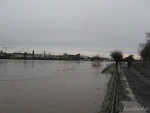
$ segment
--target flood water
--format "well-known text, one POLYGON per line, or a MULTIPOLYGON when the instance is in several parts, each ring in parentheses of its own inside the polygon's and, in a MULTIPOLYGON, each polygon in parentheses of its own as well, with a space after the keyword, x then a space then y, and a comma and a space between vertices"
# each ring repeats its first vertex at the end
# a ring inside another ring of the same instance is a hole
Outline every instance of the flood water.
POLYGON ((0 113, 95 113, 100 110, 103 100, 105 96, 107 84, 110 78, 110 74, 101 74, 101 72, 105 67, 108 62, 102 62, 100 67, 92 67, 91 62, 87 62, 81 61, 80 62, 74 61, 65 61, 31 60, 4 60, 0 59, 0 113))

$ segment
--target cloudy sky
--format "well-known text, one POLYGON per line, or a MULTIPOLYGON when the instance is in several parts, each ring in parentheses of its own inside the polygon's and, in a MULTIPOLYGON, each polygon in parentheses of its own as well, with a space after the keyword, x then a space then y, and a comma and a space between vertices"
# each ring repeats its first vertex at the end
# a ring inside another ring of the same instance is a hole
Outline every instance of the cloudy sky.
POLYGON ((45 50, 47 53, 56 54, 70 53, 71 54, 80 53, 84 55, 92 56, 98 54, 108 56, 112 50, 120 49, 125 55, 132 54, 137 54, 138 44, 145 41, 145 32, 150 30, 150 0, 0 0, 0 50, 6 50, 2 47, 8 47, 7 52, 25 51, 30 52, 34 49, 36 53, 40 53, 45 50), (17 48, 10 48, 15 47, 17 48))

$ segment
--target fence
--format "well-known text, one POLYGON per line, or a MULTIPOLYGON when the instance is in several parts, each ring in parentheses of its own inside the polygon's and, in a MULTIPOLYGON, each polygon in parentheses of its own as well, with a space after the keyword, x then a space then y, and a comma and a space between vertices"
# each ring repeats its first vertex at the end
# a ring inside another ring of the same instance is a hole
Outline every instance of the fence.
POLYGON ((150 76, 150 58, 144 58, 146 59, 141 59, 133 62, 132 65, 136 70, 140 71, 140 73, 145 75, 146 76, 150 76))

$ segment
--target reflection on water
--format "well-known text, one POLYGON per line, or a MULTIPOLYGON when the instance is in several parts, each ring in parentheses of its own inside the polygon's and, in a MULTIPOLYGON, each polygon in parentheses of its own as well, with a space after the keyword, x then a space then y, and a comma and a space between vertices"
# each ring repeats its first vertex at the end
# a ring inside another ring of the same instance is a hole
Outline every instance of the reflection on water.
POLYGON ((34 67, 34 60, 32 60, 32 67, 34 67))
POLYGON ((101 63, 104 64, 100 67, 91 67, 91 62, 61 61, 37 60, 0 60, 0 87, 1 91, 0 94, 0 112, 7 113, 31 113, 29 112, 38 113, 69 113, 67 112, 76 113, 93 113, 99 110, 102 103, 105 95, 106 85, 110 77, 110 75, 101 74, 101 72, 105 66, 107 62, 101 63))

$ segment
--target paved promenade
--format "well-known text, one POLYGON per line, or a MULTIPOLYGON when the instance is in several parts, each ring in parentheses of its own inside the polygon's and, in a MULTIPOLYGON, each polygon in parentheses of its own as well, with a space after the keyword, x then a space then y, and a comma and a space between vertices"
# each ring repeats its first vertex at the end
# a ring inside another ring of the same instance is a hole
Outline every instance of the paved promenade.
POLYGON ((147 106, 149 109, 147 112, 150 113, 150 82, 150 77, 145 77, 145 75, 143 74, 139 74, 141 73, 133 68, 129 69, 128 69, 127 65, 122 65, 121 68, 124 72, 129 84, 133 91, 136 96, 136 97, 140 104, 146 108, 147 106))

